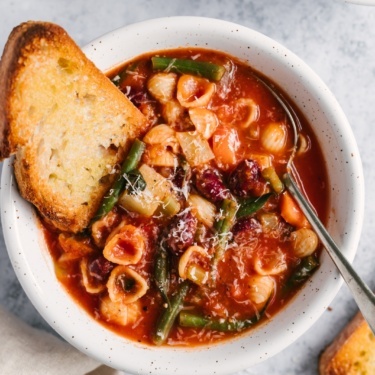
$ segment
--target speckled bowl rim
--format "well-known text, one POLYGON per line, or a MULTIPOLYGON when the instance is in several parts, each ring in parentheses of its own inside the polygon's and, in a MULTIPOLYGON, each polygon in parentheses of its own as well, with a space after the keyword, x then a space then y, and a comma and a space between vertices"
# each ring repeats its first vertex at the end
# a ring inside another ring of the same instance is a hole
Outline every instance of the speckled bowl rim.
MULTIPOLYGON (((307 331, 325 311, 339 290, 342 282, 329 257, 323 252, 321 268, 283 311, 250 333, 225 343, 192 349, 167 347, 152 348, 128 341, 101 326, 76 304, 56 280, 53 265, 40 230, 36 214, 30 205, 20 197, 17 190, 10 159, 4 163, 1 184, 1 214, 4 236, 10 259, 20 283, 33 304, 48 323, 65 339, 81 351, 114 368, 136 374, 203 374, 230 374, 249 367, 271 357, 285 348, 307 331)), ((364 204, 364 184, 362 167, 358 150, 351 128, 342 110, 330 91, 317 75, 299 58, 277 42, 253 30, 227 21, 198 17, 171 17, 145 21, 118 29, 99 38, 85 47, 84 52, 101 69, 106 71, 126 60, 147 51, 184 46, 190 46, 221 50, 237 56, 268 76, 286 90, 316 128, 319 141, 326 153, 327 167, 332 177, 331 189, 335 191, 331 198, 331 207, 328 228, 349 261, 353 260, 359 241, 363 218, 364 204)))

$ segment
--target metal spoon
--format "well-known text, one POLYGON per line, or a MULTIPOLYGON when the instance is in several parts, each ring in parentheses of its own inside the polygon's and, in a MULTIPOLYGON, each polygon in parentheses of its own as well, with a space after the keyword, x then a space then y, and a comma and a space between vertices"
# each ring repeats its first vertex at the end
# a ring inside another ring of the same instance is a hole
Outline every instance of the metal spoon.
POLYGON ((287 171, 283 177, 283 181, 287 189, 296 201, 312 226, 321 242, 325 247, 351 292, 353 297, 363 316, 375 335, 375 295, 360 277, 341 252, 338 247, 317 216, 313 208, 301 192, 296 181, 293 176, 293 159, 296 152, 300 125, 298 119, 293 110, 286 100, 268 83, 258 76, 256 77, 273 95, 284 109, 289 119, 293 129, 294 135, 294 143, 292 152, 289 160, 287 164, 287 171))

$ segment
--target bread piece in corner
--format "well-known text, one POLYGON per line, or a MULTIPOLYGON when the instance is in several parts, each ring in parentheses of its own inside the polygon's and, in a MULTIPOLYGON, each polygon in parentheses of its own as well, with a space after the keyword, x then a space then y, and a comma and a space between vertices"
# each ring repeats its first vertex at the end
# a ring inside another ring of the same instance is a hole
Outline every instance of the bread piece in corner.
POLYGON ((0 161, 15 153, 14 170, 21 195, 36 206, 40 213, 53 225, 63 231, 79 232, 88 225, 113 181, 130 143, 146 126, 146 119, 141 113, 84 54, 81 50, 62 28, 54 24, 43 22, 26 22, 15 28, 10 35, 4 50, 0 64, 0 161))
POLYGON ((325 349, 320 358, 319 367, 319 371, 320 375, 371 375, 375 374, 375 337, 361 313, 358 313, 331 344, 325 349))

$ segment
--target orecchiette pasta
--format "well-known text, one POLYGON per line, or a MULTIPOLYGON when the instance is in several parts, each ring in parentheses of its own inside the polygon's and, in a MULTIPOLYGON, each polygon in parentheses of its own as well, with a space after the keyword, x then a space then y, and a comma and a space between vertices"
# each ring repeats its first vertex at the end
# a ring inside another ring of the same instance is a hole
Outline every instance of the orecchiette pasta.
POLYGON ((106 287, 105 283, 103 283, 97 280, 91 276, 89 271, 88 264, 88 260, 86 257, 81 259, 80 263, 80 267, 82 278, 82 283, 87 292, 91 294, 96 294, 102 292, 106 287))
POLYGON ((107 321, 116 323, 122 326, 133 324, 140 318, 142 312, 141 307, 140 301, 136 301, 132 303, 126 304, 121 302, 113 301, 107 296, 106 296, 101 299, 100 308, 100 312, 107 321))
POLYGON ((120 302, 124 304, 132 303, 136 301, 140 298, 146 293, 148 289, 148 285, 145 279, 140 275, 136 272, 130 268, 126 266, 118 265, 113 269, 107 282, 108 294, 112 302, 120 302))
POLYGON ((257 273, 264 276, 271 275, 277 275, 282 273, 287 270, 287 266, 286 255, 281 249, 277 248, 275 249, 270 249, 264 250, 259 254, 256 255, 254 261, 254 268, 257 273))
POLYGON ((112 231, 119 223, 121 219, 120 214, 114 211, 111 211, 101 219, 94 222, 91 228, 91 235, 97 247, 103 247, 108 236, 112 231))
POLYGON ((107 242, 104 248, 103 253, 104 257, 108 260, 115 263, 123 265, 136 264, 141 258, 143 254, 145 248, 145 244, 143 236, 141 230, 131 225, 124 225, 118 233, 110 238, 107 242))
POLYGON ((148 80, 147 84, 147 88, 151 95, 161 103, 165 103, 171 100, 174 96, 176 88, 177 79, 177 75, 173 73, 156 73, 148 80))
POLYGON ((291 237, 293 244, 293 250, 295 255, 300 258, 305 257, 310 255, 317 249, 318 243, 318 238, 316 234, 313 230, 306 228, 302 228, 292 232, 291 237))
POLYGON ((195 76, 189 75, 184 75, 179 78, 177 86, 177 98, 180 103, 183 107, 189 108, 198 107, 203 107, 207 106, 211 99, 211 98, 215 91, 215 84, 211 82, 206 79, 195 76))

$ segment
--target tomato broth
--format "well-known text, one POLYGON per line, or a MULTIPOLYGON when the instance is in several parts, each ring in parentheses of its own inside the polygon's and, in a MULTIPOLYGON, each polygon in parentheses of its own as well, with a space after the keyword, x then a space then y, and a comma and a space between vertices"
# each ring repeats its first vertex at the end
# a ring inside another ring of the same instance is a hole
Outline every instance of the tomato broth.
MULTIPOLYGON (((149 345, 201 345, 215 342, 247 332, 253 326, 274 316, 293 296, 319 266, 320 243, 303 214, 283 186, 282 176, 293 147, 293 132, 286 113, 275 98, 257 77, 261 77, 287 98, 286 93, 244 63, 226 54, 210 50, 181 48, 138 57, 107 75, 148 119, 148 127, 129 151, 128 158, 137 146, 140 152, 138 166, 122 176, 125 186, 116 205, 99 217, 91 227, 79 235, 59 232, 44 223, 45 234, 55 265, 56 275, 71 296, 97 321, 126 338, 149 345), (218 70, 221 76, 206 76, 206 70, 218 70), (203 67, 195 68, 194 62, 209 63, 203 67), (162 57, 163 68, 157 67, 162 57)), ((329 200, 325 162, 311 125, 290 99, 287 99, 301 122, 300 140, 295 159, 296 172, 302 188, 323 222, 326 220, 329 200)))

